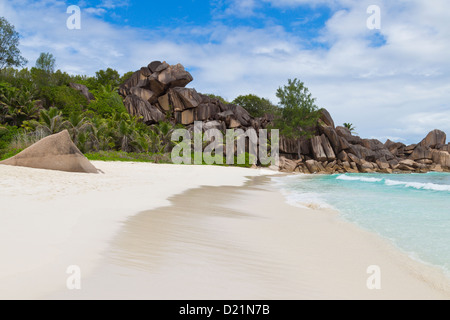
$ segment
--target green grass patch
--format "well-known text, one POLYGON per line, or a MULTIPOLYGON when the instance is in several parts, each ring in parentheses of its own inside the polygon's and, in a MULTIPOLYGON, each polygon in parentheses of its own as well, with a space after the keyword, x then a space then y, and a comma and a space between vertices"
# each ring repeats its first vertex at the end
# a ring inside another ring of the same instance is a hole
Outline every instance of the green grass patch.
POLYGON ((8 159, 14 156, 22 151, 24 149, 11 149, 13 150, 4 151, 4 153, 3 154, 1 149, 0 151, 0 161, 8 159))
POLYGON ((121 151, 98 151, 100 152, 88 153, 84 154, 89 160, 94 161, 111 161, 134 162, 139 162, 162 163, 171 163, 170 158, 170 154, 163 154, 141 153, 129 153, 121 151))
MULTIPOLYGON (((172 163, 170 153, 163 154, 155 153, 129 153, 121 151, 98 151, 100 152, 88 153, 84 154, 89 160, 94 161, 110 161, 133 162, 165 163, 168 164, 172 163)), ((225 157, 222 164, 214 164, 212 165, 225 166, 232 166, 250 168, 252 165, 251 159, 251 155, 247 153, 241 157, 245 157, 245 164, 238 164, 237 157, 234 157, 234 163, 236 164, 230 165, 226 164, 226 159, 225 157)), ((192 153, 192 165, 194 162, 194 153, 192 153)), ((202 165, 207 165, 203 160, 202 165)))
MULTIPOLYGON (((238 156, 234 156, 234 164, 227 164, 226 161, 227 161, 225 156, 223 157, 222 164, 218 163, 214 163, 210 165, 221 166, 240 167, 247 168, 251 168, 253 164, 254 159, 253 155, 252 155, 248 153, 244 153, 238 156), (237 163, 240 162, 242 163, 237 163)), ((191 154, 191 163, 195 165, 195 154, 193 151, 191 154)), ((205 161, 204 154, 202 157, 202 161, 201 165, 208 165, 205 161)))

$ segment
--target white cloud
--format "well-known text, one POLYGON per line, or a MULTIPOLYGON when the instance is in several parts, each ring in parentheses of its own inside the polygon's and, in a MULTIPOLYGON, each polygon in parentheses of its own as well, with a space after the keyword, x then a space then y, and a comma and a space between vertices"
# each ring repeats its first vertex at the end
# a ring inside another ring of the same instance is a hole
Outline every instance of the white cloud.
POLYGON ((114 9, 120 7, 124 7, 129 5, 129 1, 127 0, 102 0, 98 7, 110 9, 114 9))
POLYGON ((389 140, 397 142, 406 142, 406 139, 400 137, 394 136, 372 136, 368 138, 371 139, 376 139, 384 143, 388 140, 389 140))
MULTIPOLYGON (((290 78, 300 78, 317 98, 318 105, 329 110, 337 123, 350 122, 356 126, 359 134, 364 137, 394 137, 407 143, 418 142, 432 129, 438 128, 450 134, 450 63, 448 59, 450 32, 450 2, 443 0, 430 1, 420 0, 398 2, 377 0, 382 10, 382 27, 380 32, 387 42, 383 47, 371 47, 368 39, 375 33, 366 28, 367 6, 375 1, 324 0, 319 3, 336 8, 317 40, 329 45, 330 49, 310 48, 300 36, 286 31, 283 27, 272 24, 262 29, 226 26, 216 21, 209 26, 157 31, 132 29, 110 25, 97 18, 94 11, 82 10, 82 30, 66 30, 65 4, 53 1, 35 2, 29 7, 26 2, 8 1, 0 3, 1 12, 13 23, 24 37, 21 42, 21 51, 30 61, 34 61, 40 53, 49 51, 57 57, 57 67, 69 72, 92 74, 100 68, 113 67, 122 73, 137 69, 153 60, 166 60, 170 63, 182 63, 194 76, 193 86, 201 92, 219 94, 231 100, 241 94, 254 93, 275 101, 275 90, 290 78)), ((251 15, 262 1, 251 0, 234 7, 235 13, 251 15)), ((283 0, 276 3, 285 7, 306 4, 313 5, 317 1, 295 0, 283 0)), ((110 2, 96 8, 118 5, 119 2, 110 2)))
POLYGON ((280 8, 295 8, 301 6, 309 6, 313 7, 324 6, 335 8, 341 6, 354 5, 356 1, 348 0, 260 0, 260 1, 268 3, 272 6, 280 8))
POLYGON ((100 16, 106 13, 107 12, 106 9, 102 8, 98 8, 90 7, 85 9, 84 8, 84 12, 86 12, 86 13, 100 16))
POLYGON ((255 10, 257 6, 257 0, 237 0, 239 1, 233 0, 235 1, 231 1, 230 5, 225 9, 225 15, 233 15, 243 17, 255 15, 255 10))
MULTIPOLYGON (((434 113, 426 112, 418 112, 406 115, 402 122, 405 126, 401 129, 398 129, 398 132, 406 131, 409 132, 414 132, 420 134, 430 131, 429 124, 434 123, 437 129, 448 128, 448 124, 450 123, 450 112, 446 111, 447 112, 432 112, 434 113)), ((446 131, 449 135, 450 132, 446 131)))

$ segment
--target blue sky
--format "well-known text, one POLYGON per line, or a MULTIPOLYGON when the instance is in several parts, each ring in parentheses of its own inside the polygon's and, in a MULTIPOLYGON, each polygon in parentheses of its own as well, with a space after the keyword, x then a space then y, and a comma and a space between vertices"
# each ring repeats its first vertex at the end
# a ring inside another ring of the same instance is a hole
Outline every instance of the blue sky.
POLYGON ((332 11, 329 7, 322 5, 313 8, 306 4, 290 7, 275 7, 270 2, 257 4, 253 1, 244 1, 238 2, 219 0, 210 1, 194 0, 168 0, 164 1, 87 1, 77 2, 79 6, 98 9, 98 15, 103 16, 104 20, 121 26, 125 25, 130 27, 150 29, 172 28, 191 26, 200 26, 204 27, 219 22, 234 26, 249 26, 257 28, 262 28, 271 24, 281 25, 290 31, 301 32, 305 34, 313 34, 322 28, 331 15, 332 11))
POLYGON ((165 60, 172 64, 181 63, 192 73, 194 80, 189 86, 195 87, 199 92, 220 94, 230 101, 240 94, 253 93, 276 102, 275 91, 290 78, 301 78, 317 100, 317 104, 328 109, 337 123, 350 122, 355 125, 359 134, 364 137, 385 140, 389 138, 407 143, 417 142, 433 129, 438 128, 450 133, 450 62, 447 55, 450 50, 450 1, 444 0, 240 0, 131 1, 127 0, 75 1, 45 0, 0 0, 0 14, 13 23, 22 36, 20 49, 32 67, 40 52, 51 52, 56 58, 57 67, 70 73, 92 75, 97 70, 112 67, 122 73, 137 69, 153 60, 165 60), (81 30, 67 30, 66 23, 68 16, 66 10, 69 5, 78 5, 81 9, 81 30), (381 11, 381 30, 368 30, 366 22, 370 16, 366 9, 371 5, 377 5, 381 11))
POLYGON ((150 31, 149 38, 156 33, 176 40, 185 40, 190 39, 202 44, 213 43, 217 41, 214 37, 188 32, 194 29, 224 26, 234 28, 250 28, 262 30, 267 27, 280 26, 287 32, 294 33, 301 38, 304 47, 325 47, 327 43, 316 41, 327 20, 332 16, 333 10, 325 5, 311 6, 307 4, 293 6, 275 6, 269 2, 245 1, 237 1, 215 0, 211 1, 197 0, 169 0, 163 1, 81 1, 76 4, 105 21, 113 25, 150 31), (179 35, 173 31, 178 30, 179 35))

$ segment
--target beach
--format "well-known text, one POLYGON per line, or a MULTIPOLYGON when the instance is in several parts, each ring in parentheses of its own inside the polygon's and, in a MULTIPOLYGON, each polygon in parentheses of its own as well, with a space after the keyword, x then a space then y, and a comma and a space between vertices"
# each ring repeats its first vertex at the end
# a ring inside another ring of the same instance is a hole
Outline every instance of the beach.
POLYGON ((182 166, 141 163, 93 162, 104 174, 80 174, 5 166, 0 166, 0 201, 2 205, 0 216, 0 298, 5 299, 334 299, 450 299, 449 281, 440 270, 413 260, 380 237, 343 220, 338 213, 329 209, 308 209, 289 205, 283 195, 271 183, 270 177, 279 173, 265 169, 251 169, 211 166, 182 166), (68 266, 78 266, 81 271, 81 290, 69 290, 66 285, 68 266), (368 289, 369 266, 378 266, 381 273, 381 289, 368 289))

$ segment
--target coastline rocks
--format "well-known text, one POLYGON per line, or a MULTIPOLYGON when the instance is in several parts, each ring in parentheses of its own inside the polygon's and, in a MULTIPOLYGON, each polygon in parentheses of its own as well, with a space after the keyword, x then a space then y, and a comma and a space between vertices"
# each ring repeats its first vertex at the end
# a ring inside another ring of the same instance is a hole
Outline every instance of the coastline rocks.
POLYGON ((443 168, 450 168, 450 156, 449 152, 445 151, 432 150, 432 162, 435 164, 439 165, 443 168))
POLYGON ((5 165, 17 166, 41 169, 54 170, 83 173, 98 173, 98 171, 90 162, 79 150, 72 141, 68 131, 65 130, 59 133, 49 136, 42 139, 13 157, 0 162, 0 164, 5 165))
POLYGON ((376 163, 381 170, 385 170, 390 169, 390 165, 388 161, 384 158, 382 158, 377 160, 376 159, 376 163))
POLYGON ((425 159, 432 159, 432 151, 431 153, 430 149, 427 149, 419 144, 413 151, 411 155, 410 156, 411 159, 415 161, 425 159))
POLYGON ((308 169, 310 173, 316 173, 323 172, 324 170, 323 166, 321 167, 319 167, 320 162, 319 162, 315 160, 308 160, 304 163, 306 163, 307 169, 308 169))
MULTIPOLYGON (((439 130, 433 130, 418 144, 407 145, 389 140, 384 143, 376 139, 364 139, 351 133, 350 129, 340 126, 336 127, 333 118, 326 109, 321 109, 317 126, 310 137, 288 138, 281 136, 279 141, 280 161, 280 170, 286 172, 315 173, 380 172, 386 173, 401 172, 450 171, 450 146, 445 144, 447 135, 439 130)), ((252 117, 242 106, 225 103, 217 98, 202 94, 191 88, 185 88, 194 78, 181 64, 170 65, 164 61, 154 61, 135 72, 119 89, 119 93, 124 99, 124 105, 130 114, 140 117, 146 124, 151 125, 161 121, 168 120, 175 124, 181 124, 190 129, 195 121, 202 121, 204 131, 212 128, 224 131, 228 129, 241 129, 245 132, 250 129, 257 131, 274 125, 274 116, 268 114, 258 118, 252 117)))
POLYGON ((363 139, 362 142, 362 146, 373 151, 377 151, 380 150, 385 149, 385 145, 378 140, 374 139, 363 139))
POLYGON ((363 139, 354 135, 346 128, 340 126, 333 128, 331 123, 322 112, 316 135, 310 138, 311 152, 300 154, 319 163, 326 167, 323 171, 317 163, 307 162, 308 168, 316 173, 330 173, 327 165, 330 161, 338 160, 331 171, 338 172, 381 172, 385 173, 406 172, 450 171, 450 146, 445 144, 446 134, 439 130, 433 130, 418 144, 407 145, 389 140, 384 143, 375 139, 363 139), (334 158, 329 149, 334 152, 334 158))
POLYGON ((334 161, 336 158, 336 156, 331 146, 330 142, 325 135, 322 134, 320 137, 322 147, 326 155, 328 161, 334 161))
POLYGON ((339 154, 342 150, 348 149, 348 147, 346 143, 342 143, 340 138, 337 133, 335 129, 330 126, 320 126, 320 131, 328 138, 329 142, 332 147, 335 154, 339 154))
POLYGON ((297 162, 293 160, 285 158, 286 157, 280 157, 279 167, 279 171, 286 172, 295 172, 298 166, 297 162))
POLYGON ((418 145, 427 148, 432 148, 432 149, 436 148, 445 144, 446 138, 446 134, 442 131, 436 129, 436 130, 431 131, 418 145))
MULTIPOLYGON (((384 144, 380 141, 375 139, 363 139, 351 135, 350 131, 343 127, 332 128, 323 121, 319 121, 316 135, 307 140, 302 142, 298 139, 280 139, 280 153, 294 161, 298 159, 306 161, 298 163, 293 172, 325 174, 336 173, 372 173, 376 172, 385 173, 399 172, 397 173, 414 172, 419 173, 431 171, 450 171, 450 145, 444 144, 445 133, 439 130, 435 130, 429 133, 422 143, 407 146, 402 143, 395 142, 388 140, 384 144), (308 148, 301 147, 305 141, 308 148)), ((289 171, 289 165, 283 171, 289 171)))
POLYGON ((311 139, 311 145, 313 153, 314 158, 318 160, 316 161, 325 161, 327 160, 327 156, 322 145, 322 140, 320 136, 316 136, 312 138, 311 139))
POLYGON ((397 169, 405 171, 414 171, 414 167, 417 167, 417 163, 412 160, 408 159, 400 161, 396 168, 397 169))
POLYGON ((323 107, 320 111, 320 120, 322 120, 326 126, 329 126, 333 128, 334 130, 335 126, 334 121, 331 116, 329 112, 325 109, 323 107))

